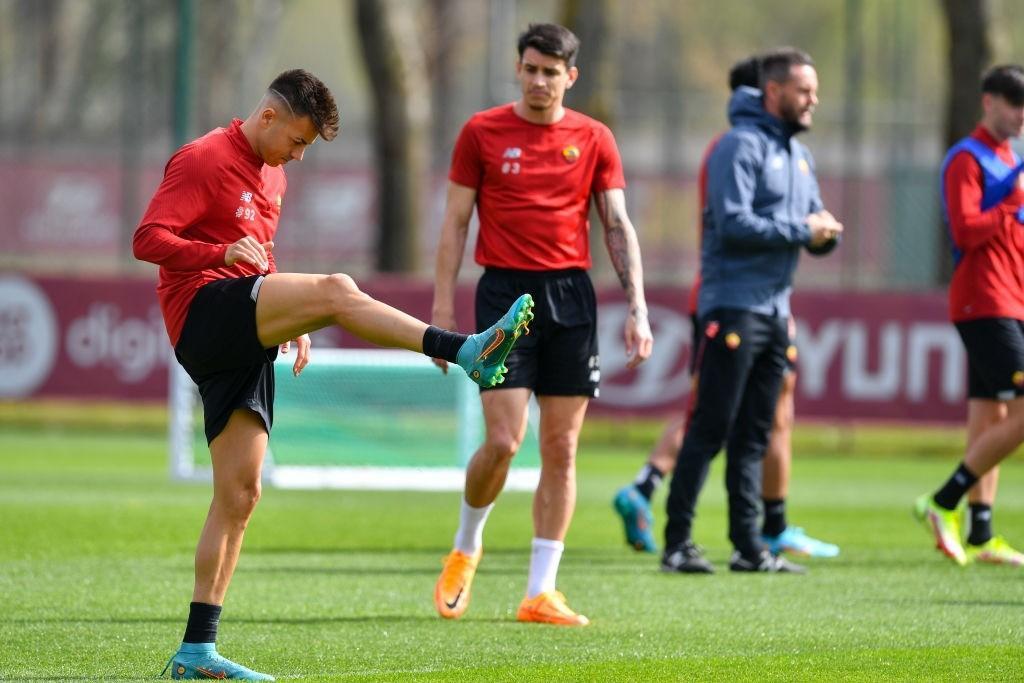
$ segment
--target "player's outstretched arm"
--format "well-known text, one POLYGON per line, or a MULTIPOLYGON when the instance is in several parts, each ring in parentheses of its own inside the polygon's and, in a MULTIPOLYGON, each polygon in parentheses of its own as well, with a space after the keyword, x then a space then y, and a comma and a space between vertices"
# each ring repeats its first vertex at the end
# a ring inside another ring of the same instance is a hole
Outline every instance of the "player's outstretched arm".
MULTIPOLYGON (((455 315, 455 289, 467 239, 469 223, 475 204, 476 190, 450 181, 448 188, 446 206, 436 258, 435 275, 435 285, 432 311, 431 324, 442 329, 457 330, 455 315)), ((447 371, 447 362, 441 359, 433 360, 442 370, 447 371)))
POLYGON ((629 309, 624 332, 625 349, 628 357, 627 367, 633 368, 648 358, 652 352, 653 342, 643 284, 643 271, 637 234, 626 212, 624 193, 619 187, 595 193, 595 199, 598 213, 604 227, 606 245, 611 261, 626 295, 629 309))

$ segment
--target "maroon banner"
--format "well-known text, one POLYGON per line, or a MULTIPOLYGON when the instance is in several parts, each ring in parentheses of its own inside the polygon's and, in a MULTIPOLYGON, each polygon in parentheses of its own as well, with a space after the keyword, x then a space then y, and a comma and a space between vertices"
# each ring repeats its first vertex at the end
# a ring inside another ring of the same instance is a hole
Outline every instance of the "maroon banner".
MULTIPOLYGON (((804 293, 794 298, 799 345, 797 411, 800 416, 824 419, 883 419, 913 421, 961 421, 965 414, 965 356, 955 329, 947 322, 945 294, 831 293, 804 293)), ((47 397, 162 400, 167 396, 167 365, 172 357, 156 301, 153 280, 32 278, 0 276, 0 398, 47 397)), ((626 370, 622 334, 626 308, 620 291, 612 288, 599 291, 599 329, 602 379, 600 396, 590 410, 605 415, 664 415, 682 410, 691 384, 687 366, 692 326, 685 310, 686 290, 660 287, 647 291, 656 346, 653 356, 637 370, 626 370)), ((429 318, 432 290, 430 283, 380 278, 360 284, 365 291, 422 319, 429 318)), ((329 346, 366 347, 362 342, 335 328, 314 334, 314 350, 329 346)), ((458 309, 467 312, 457 321, 463 330, 473 327, 472 285, 459 288, 458 309)))

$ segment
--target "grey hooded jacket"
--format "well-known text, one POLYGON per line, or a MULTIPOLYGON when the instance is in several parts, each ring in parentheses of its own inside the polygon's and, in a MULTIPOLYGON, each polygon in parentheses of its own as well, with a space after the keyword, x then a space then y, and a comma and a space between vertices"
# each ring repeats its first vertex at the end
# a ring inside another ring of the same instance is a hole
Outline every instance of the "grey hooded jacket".
MULTIPOLYGON (((701 268, 702 283, 698 303, 698 315, 702 317, 716 308, 732 308, 787 318, 790 314, 790 294, 801 248, 807 246, 811 238, 806 216, 823 209, 812 156, 805 146, 796 141, 784 122, 764 111, 760 90, 741 86, 732 94, 727 115, 733 127, 720 140, 708 159, 707 176, 707 201, 703 216, 701 268)), ((822 249, 814 249, 815 254, 826 253, 836 246, 834 241, 822 249)))

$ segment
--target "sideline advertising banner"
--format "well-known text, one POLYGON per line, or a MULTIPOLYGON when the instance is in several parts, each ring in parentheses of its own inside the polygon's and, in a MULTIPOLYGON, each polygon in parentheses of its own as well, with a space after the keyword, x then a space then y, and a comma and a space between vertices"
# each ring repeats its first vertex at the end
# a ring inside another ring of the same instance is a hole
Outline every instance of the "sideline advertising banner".
MULTIPOLYGON (((958 335, 946 317, 946 300, 943 292, 918 294, 811 292, 794 296, 799 351, 797 409, 800 417, 841 420, 862 419, 960 422, 965 415, 966 361, 958 335)), ((163 401, 167 398, 168 364, 172 358, 155 295, 155 281, 146 278, 116 279, 35 278, 0 275, 0 399, 51 398, 163 401)), ((655 342, 654 356, 634 372, 626 369, 621 334, 626 308, 620 292, 612 287, 599 291, 601 393, 590 411, 607 415, 665 415, 683 410, 691 382, 687 367, 691 341, 691 323, 685 308, 686 290, 661 287, 647 290, 655 342)), ((359 283, 366 292, 424 319, 429 316, 432 294, 431 284, 381 278, 359 283)), ((313 363, 317 348, 367 346, 337 330, 326 330, 314 336, 313 363)), ((467 314, 458 320, 464 330, 473 326, 472 286, 460 288, 458 307, 467 314)))

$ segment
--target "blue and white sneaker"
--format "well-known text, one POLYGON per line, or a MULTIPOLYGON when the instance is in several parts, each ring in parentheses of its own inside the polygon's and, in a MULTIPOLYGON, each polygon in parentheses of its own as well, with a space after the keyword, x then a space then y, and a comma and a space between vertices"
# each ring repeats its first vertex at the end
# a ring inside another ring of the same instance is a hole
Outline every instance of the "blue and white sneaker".
POLYGON ((831 558, 839 555, 840 550, 837 545, 821 541, 807 535, 803 528, 791 526, 787 526, 779 536, 772 536, 762 535, 762 540, 772 554, 777 556, 784 552, 805 557, 831 558))
POLYGON ((275 681, 274 677, 267 674, 259 673, 225 658, 217 653, 215 643, 182 643, 181 647, 171 658, 161 675, 170 667, 172 679, 210 679, 256 681, 275 681))
POLYGON ((638 491, 634 485, 630 484, 620 489, 616 494, 613 500, 613 506, 622 519, 625 528, 626 542, 638 551, 653 553, 657 552, 658 548, 652 532, 654 520, 649 501, 638 491))

